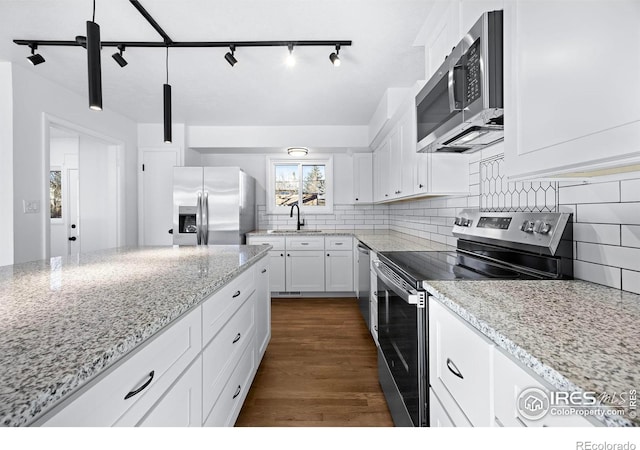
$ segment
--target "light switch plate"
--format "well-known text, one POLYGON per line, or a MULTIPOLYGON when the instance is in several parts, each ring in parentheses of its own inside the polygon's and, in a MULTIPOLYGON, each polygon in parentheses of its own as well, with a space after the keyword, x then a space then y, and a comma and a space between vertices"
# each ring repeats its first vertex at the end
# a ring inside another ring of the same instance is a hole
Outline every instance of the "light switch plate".
POLYGON ((25 214, 32 214, 39 213, 40 211, 40 202, 37 200, 23 200, 23 209, 25 214))

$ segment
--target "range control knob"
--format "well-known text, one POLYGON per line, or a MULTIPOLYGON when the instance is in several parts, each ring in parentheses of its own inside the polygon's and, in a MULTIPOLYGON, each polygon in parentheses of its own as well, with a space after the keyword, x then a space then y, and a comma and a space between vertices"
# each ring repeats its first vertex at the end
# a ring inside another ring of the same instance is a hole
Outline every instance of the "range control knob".
POLYGON ((463 219, 459 217, 456 217, 454 221, 454 225, 459 226, 461 225, 463 219))
POLYGON ((535 225, 535 222, 527 220, 523 222, 520 228, 523 231, 527 233, 533 233, 535 225))
POLYGON ((467 227, 471 227, 472 223, 472 220, 468 219, 464 219, 463 226, 467 227))
POLYGON ((551 231, 552 227, 553 226, 549 223, 543 222, 540 227, 539 233, 542 234, 547 234, 551 231))

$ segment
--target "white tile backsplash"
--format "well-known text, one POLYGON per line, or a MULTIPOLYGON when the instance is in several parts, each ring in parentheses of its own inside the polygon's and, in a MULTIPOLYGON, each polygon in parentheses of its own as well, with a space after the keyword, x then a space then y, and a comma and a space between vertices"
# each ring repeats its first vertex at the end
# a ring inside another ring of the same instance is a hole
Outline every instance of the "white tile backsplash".
POLYGON ((627 180, 621 181, 621 202, 640 202, 640 179, 634 179, 632 180, 627 180))
POLYGON ((621 242, 623 246, 632 247, 640 247, 640 226, 626 225, 622 225, 621 236, 621 242))
POLYGON ((620 245, 621 238, 620 225, 605 224, 575 223, 573 228, 574 240, 582 242, 586 242, 613 245, 620 245))
POLYGON ((577 278, 587 280, 596 283, 619 289, 621 289, 621 269, 616 267, 576 260, 574 263, 574 277, 577 278))
POLYGON ((580 222, 601 223, 620 224, 627 224, 640 225, 640 202, 635 202, 631 203, 611 203, 589 204, 577 204, 577 220, 580 222))
POLYGON ((620 181, 615 182, 588 184, 566 187, 561 186, 559 190, 559 204, 602 203, 620 202, 620 181))
POLYGON ((622 289, 628 291, 634 292, 635 293, 640 294, 640 272, 627 270, 622 270, 622 289))
POLYGON ((640 270, 640 248, 636 248, 615 246, 578 242, 576 259, 589 262, 634 270, 640 270))

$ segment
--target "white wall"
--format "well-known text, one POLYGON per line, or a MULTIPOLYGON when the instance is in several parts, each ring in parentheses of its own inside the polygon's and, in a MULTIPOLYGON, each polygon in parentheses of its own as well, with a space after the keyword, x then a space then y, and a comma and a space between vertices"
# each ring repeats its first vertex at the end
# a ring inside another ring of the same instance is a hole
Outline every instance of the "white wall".
POLYGON ((0 211, 3 211, 0 215, 0 266, 12 264, 14 259, 13 226, 14 205, 13 196, 13 112, 12 73, 11 64, 7 62, 0 62, 0 211))
POLYGON ((124 183, 125 195, 124 244, 135 245, 137 241, 137 126, 133 121, 108 109, 109 98, 105 98, 105 110, 98 112, 89 110, 86 97, 75 94, 37 75, 37 68, 26 69, 13 64, 12 68, 13 82, 13 154, 14 160, 13 207, 14 259, 16 263, 32 260, 42 259, 46 253, 45 244, 47 212, 45 192, 45 174, 49 166, 49 160, 43 156, 44 136, 44 113, 117 140, 124 142, 124 183), (40 200, 40 212, 36 214, 23 214, 21 201, 25 200, 40 200))

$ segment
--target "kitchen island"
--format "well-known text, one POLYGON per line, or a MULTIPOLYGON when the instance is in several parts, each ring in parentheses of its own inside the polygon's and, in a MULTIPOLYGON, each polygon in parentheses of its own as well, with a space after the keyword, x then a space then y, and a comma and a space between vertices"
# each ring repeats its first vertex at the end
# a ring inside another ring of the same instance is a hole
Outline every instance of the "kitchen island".
MULTIPOLYGON (((210 246, 206 247, 144 247, 121 248, 47 260, 0 267, 0 424, 7 426, 30 425, 70 396, 77 393, 117 363, 178 321, 196 310, 200 304, 252 267, 267 254, 269 246, 210 246)), ((198 342, 200 348, 208 343, 198 342)))

